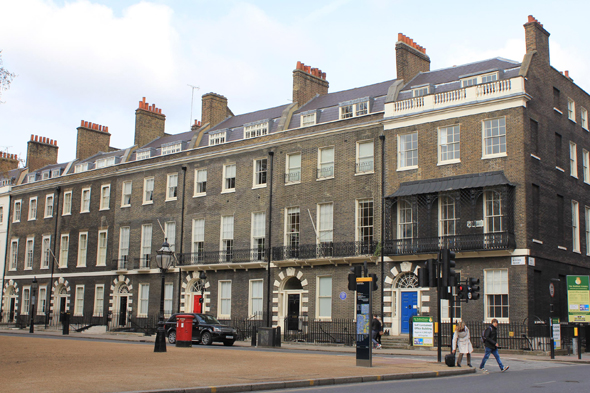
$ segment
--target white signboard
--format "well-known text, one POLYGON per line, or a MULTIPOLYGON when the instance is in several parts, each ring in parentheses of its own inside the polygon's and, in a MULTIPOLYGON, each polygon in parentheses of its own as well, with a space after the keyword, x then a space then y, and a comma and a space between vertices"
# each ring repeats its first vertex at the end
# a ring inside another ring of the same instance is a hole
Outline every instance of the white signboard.
POLYGON ((413 316, 413 346, 433 346, 433 341, 434 333, 432 317, 423 317, 413 316))
POLYGON ((514 265, 526 265, 526 257, 522 256, 518 257, 512 257, 511 260, 511 264, 514 265))
POLYGON ((553 320, 553 327, 552 325, 553 330, 554 348, 557 350, 561 349, 561 332, 559 319, 555 318, 553 320))

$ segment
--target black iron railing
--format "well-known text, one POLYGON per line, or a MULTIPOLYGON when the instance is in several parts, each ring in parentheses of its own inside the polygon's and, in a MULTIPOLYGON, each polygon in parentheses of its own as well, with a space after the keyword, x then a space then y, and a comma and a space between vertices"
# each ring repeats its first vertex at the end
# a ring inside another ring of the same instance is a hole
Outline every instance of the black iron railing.
POLYGON ((354 345, 356 340, 356 322, 351 319, 333 319, 329 321, 311 319, 307 317, 288 317, 284 319, 283 340, 286 341, 343 344, 349 346, 354 345))
POLYGON ((260 315, 254 316, 245 319, 243 318, 233 318, 228 320, 222 319, 218 319, 222 324, 230 326, 237 330, 237 335, 235 339, 238 341, 242 341, 251 339, 255 331, 259 327, 266 327, 266 322, 265 313, 260 315))
POLYGON ((181 254, 183 258, 179 258, 179 264, 184 265, 194 265, 209 264, 251 262, 263 261, 267 260, 264 249, 258 248, 252 249, 234 249, 229 252, 225 250, 209 251, 205 251, 194 253, 187 253, 181 254))
POLYGON ((404 255, 436 252, 443 248, 447 248, 456 251, 472 251, 512 249, 516 246, 514 233, 502 232, 500 233, 476 234, 435 237, 404 239, 398 239, 386 241, 383 248, 384 255, 404 255))
POLYGON ((115 270, 131 270, 132 268, 132 264, 129 258, 128 257, 124 257, 124 258, 117 259, 113 259, 113 265, 115 266, 115 270))
POLYGON ((137 269, 150 269, 151 265, 151 258, 149 255, 141 258, 135 258, 134 262, 137 269))
POLYGON ((345 257, 369 255, 373 255, 377 247, 378 242, 325 242, 318 244, 310 244, 294 246, 273 247, 272 252, 272 259, 275 261, 295 259, 315 259, 335 257, 345 257))

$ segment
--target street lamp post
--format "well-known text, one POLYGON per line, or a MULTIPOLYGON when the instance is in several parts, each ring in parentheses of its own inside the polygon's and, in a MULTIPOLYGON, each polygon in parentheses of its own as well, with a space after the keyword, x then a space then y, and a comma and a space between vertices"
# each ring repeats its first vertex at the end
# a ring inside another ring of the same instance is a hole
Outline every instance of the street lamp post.
POLYGON ((205 271, 201 271, 199 274, 199 277, 201 281, 201 297, 199 300, 201 304, 201 313, 203 313, 205 312, 204 307, 204 299, 205 283, 207 276, 205 271))
POLYGON ((31 289, 31 294, 30 315, 30 328, 29 333, 34 333, 34 324, 35 310, 36 298, 37 286, 38 282, 35 275, 33 279, 31 289))
POLYGON ((165 279, 165 273, 172 265, 174 258, 174 252, 171 250, 166 238, 162 246, 157 252, 156 261, 157 261, 157 265, 161 272, 161 287, 160 310, 157 333, 155 343, 154 352, 166 352, 166 339, 165 334, 164 311, 164 301, 165 279))

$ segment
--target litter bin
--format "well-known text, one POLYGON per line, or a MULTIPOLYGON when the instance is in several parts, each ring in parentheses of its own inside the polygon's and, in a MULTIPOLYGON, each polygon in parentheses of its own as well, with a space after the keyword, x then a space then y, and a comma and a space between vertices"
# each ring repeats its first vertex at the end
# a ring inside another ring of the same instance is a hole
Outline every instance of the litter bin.
POLYGON ((193 323, 194 315, 177 315, 176 338, 176 347, 192 347, 192 343, 193 323))
POLYGON ((280 327, 275 328, 265 327, 258 327, 257 330, 258 335, 257 346, 260 347, 281 347, 281 338, 280 327))
POLYGON ((69 312, 63 312, 62 315, 62 335, 69 335, 70 314, 69 312))

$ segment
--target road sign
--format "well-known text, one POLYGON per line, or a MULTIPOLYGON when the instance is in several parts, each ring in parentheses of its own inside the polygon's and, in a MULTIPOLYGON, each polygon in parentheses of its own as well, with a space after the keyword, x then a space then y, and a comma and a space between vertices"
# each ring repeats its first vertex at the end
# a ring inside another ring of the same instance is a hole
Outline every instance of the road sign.
POLYGON ((555 288, 553 282, 550 282, 549 287, 549 293, 552 298, 555 296, 555 288))

